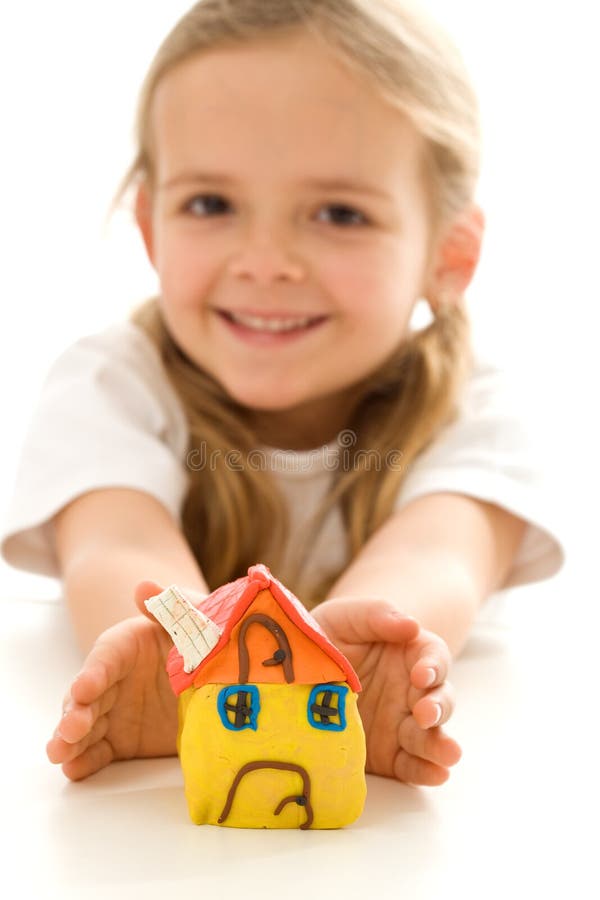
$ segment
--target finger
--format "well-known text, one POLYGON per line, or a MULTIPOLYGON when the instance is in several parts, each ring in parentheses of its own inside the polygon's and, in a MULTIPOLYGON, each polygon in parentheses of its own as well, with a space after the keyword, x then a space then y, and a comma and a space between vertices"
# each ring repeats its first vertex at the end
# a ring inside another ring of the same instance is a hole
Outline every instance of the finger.
MULTIPOLYGON (((134 667, 137 657, 138 640, 135 629, 139 629, 140 618, 136 617, 122 622, 104 632, 98 639, 84 663, 84 667, 71 685, 70 692, 74 702, 82 705, 91 704, 128 675, 134 667)), ((144 623, 148 628, 150 628, 150 623, 144 623)))
POLYGON ((110 743, 104 739, 91 746, 83 753, 74 759, 63 764, 62 769, 66 777, 74 781, 80 780, 92 774, 110 764, 114 758, 114 752, 110 743))
POLYGON ((46 753, 50 762, 54 764, 60 764, 66 761, 70 754, 72 745, 67 744, 66 742, 55 733, 55 734, 47 744, 46 747, 46 753))
POLYGON ((318 607, 318 621, 327 632, 330 622, 337 637, 348 644, 361 644, 373 642, 382 642, 405 643, 414 639, 419 632, 419 624, 414 618, 404 615, 394 606, 386 601, 377 599, 341 598, 327 600, 318 607))
POLYGON ((109 716, 102 716, 94 725, 92 729, 82 740, 75 743, 69 743, 56 734, 48 743, 46 749, 47 755, 50 761, 55 764, 63 764, 71 761, 84 753, 89 747, 103 739, 106 735, 109 725, 109 716))
POLYGON ((412 755, 401 748, 395 758, 393 770, 395 778, 405 783, 427 786, 438 786, 445 783, 448 779, 450 774, 448 768, 412 755))
POLYGON ((451 660, 449 649, 443 640, 436 635, 430 634, 428 639, 415 649, 416 658, 411 660, 411 665, 410 679, 413 686, 423 690, 443 684, 448 676, 451 660))
POLYGON ((98 719, 106 714, 112 707, 116 698, 118 690, 117 686, 113 686, 96 701, 86 705, 74 704, 66 710, 56 731, 57 735, 67 743, 72 744, 79 742, 92 731, 98 719))
POLYGON ((453 713, 455 706, 455 695, 454 690, 449 682, 445 682, 440 688, 435 688, 428 692, 416 702, 412 708, 412 714, 420 728, 427 729, 445 724, 453 713))
POLYGON ((424 730, 418 725, 413 716, 408 716, 398 728, 398 740, 399 746, 411 755, 446 768, 455 765, 461 759, 462 753, 459 744, 451 738, 439 727, 424 730))

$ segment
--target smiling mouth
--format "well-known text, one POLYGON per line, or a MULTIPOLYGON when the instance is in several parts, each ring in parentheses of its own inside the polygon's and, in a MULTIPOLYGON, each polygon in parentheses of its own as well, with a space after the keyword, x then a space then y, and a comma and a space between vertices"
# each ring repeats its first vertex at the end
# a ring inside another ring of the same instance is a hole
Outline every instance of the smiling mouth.
POLYGON ((244 314, 219 309, 215 311, 223 318, 232 324, 258 333, 281 334, 306 330, 323 322, 328 317, 323 315, 318 316, 290 317, 278 317, 274 316, 264 317, 256 315, 244 314))

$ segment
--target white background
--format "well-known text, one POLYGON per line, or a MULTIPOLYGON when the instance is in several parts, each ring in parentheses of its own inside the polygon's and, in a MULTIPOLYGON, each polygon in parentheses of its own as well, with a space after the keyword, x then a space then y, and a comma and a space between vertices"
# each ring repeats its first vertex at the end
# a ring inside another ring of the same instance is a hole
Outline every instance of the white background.
MULTIPOLYGON (((479 195, 488 223, 482 263, 469 295, 479 346, 520 373, 528 389, 534 389, 550 430, 548 452, 556 462, 557 488, 562 488, 565 517, 576 525, 576 559, 583 565, 591 549, 598 491, 593 438, 597 388, 598 274, 598 89, 597 44, 592 1, 506 0, 499 4, 470 0, 427 0, 427 5, 448 28, 462 51, 480 96, 484 131, 484 166, 479 195)), ((147 66, 163 36, 190 4, 185 0, 109 0, 92 5, 75 0, 33 1, 26 4, 2 4, 0 11, 0 123, 0 215, 2 271, 1 385, 4 424, 0 484, 0 515, 8 501, 22 437, 47 366, 69 342, 126 315, 131 306, 156 290, 156 282, 128 213, 122 210, 106 228, 104 222, 112 195, 131 158, 133 116, 137 92, 147 66)), ((0 567, 3 593, 46 596, 57 593, 56 583, 0 567)))

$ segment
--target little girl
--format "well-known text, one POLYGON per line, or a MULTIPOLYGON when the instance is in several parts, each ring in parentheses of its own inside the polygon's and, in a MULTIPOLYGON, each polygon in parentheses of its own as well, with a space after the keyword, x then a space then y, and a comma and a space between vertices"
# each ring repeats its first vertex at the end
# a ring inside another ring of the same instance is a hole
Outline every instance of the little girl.
POLYGON ((483 600, 496 589, 549 576, 561 566, 561 549, 549 529, 523 427, 495 371, 472 360, 463 297, 479 259, 484 217, 473 201, 479 168, 477 104, 459 56, 442 32, 408 3, 378 0, 202 0, 178 23, 157 52, 141 92, 137 122, 137 154, 118 195, 134 188, 136 222, 160 282, 160 295, 135 311, 131 320, 79 341, 61 356, 48 376, 24 451, 12 512, 1 548, 9 563, 61 578, 77 636, 89 655, 65 698, 64 715, 48 747, 49 758, 76 780, 117 759, 175 753, 176 706, 163 668, 170 638, 143 614, 143 601, 171 582, 203 595, 262 561, 301 599, 360 674, 369 771, 420 784, 442 784, 461 751, 443 729, 454 705, 447 676, 451 655, 460 652, 483 600), (411 315, 420 298, 430 304, 432 323, 418 332, 411 328, 411 315))

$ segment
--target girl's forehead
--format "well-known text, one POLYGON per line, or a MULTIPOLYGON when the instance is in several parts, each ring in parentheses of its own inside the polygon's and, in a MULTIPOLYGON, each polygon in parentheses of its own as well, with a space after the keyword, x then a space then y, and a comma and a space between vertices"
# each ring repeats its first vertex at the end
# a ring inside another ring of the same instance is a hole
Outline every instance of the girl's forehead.
POLYGON ((152 126, 159 176, 170 177, 178 167, 204 160, 208 166, 219 161, 222 168, 243 158, 251 171, 289 164, 293 167, 306 161, 333 172, 343 164, 362 176, 372 173, 398 175, 402 169, 413 178, 422 153, 422 139, 408 119, 384 100, 373 85, 348 68, 310 36, 303 36, 223 47, 198 54, 178 65, 163 77, 156 88, 152 106, 152 126))
POLYGON ((222 101, 239 101, 253 96, 280 106, 292 97, 312 96, 317 92, 333 92, 338 98, 344 96, 350 101, 357 91, 365 88, 360 79, 326 46, 304 32, 293 32, 287 36, 267 37, 241 43, 226 43, 197 53, 177 65, 162 79, 159 89, 187 91, 191 95, 213 97, 222 101))

